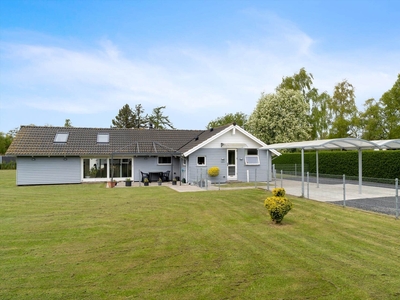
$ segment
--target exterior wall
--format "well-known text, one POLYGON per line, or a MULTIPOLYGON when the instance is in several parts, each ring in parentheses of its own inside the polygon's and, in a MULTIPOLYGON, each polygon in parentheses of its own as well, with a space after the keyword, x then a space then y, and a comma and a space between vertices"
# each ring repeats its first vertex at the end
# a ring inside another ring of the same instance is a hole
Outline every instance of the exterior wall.
POLYGON ((187 160, 187 176, 188 174, 187 182, 192 184, 196 183, 201 180, 210 177, 207 175, 207 171, 210 167, 215 166, 219 167, 220 173, 218 177, 209 178, 213 182, 226 182, 227 169, 226 160, 226 149, 222 148, 217 148, 209 149, 203 148, 196 151, 189 156, 187 160), (202 156, 206 157, 206 166, 197 166, 197 156, 202 156))
MULTIPOLYGON (((202 148, 190 155, 187 160, 187 172, 188 176, 187 181, 189 183, 198 183, 200 180, 205 179, 209 180, 213 183, 222 182, 227 182, 227 148, 202 148), (217 166, 220 170, 219 176, 215 177, 209 177, 207 174, 207 170, 213 166, 217 166), (197 166, 197 156, 202 156, 206 157, 206 166, 197 166)), ((236 163, 237 167, 237 180, 245 182, 248 180, 251 181, 267 181, 268 160, 267 151, 265 150, 259 150, 259 155, 260 165, 252 166, 254 165, 246 165, 244 157, 245 157, 246 149, 241 148, 237 149, 237 159, 236 163), (247 178, 247 170, 249 174, 249 178, 247 178)), ((271 167, 271 155, 269 164, 271 167)))
POLYGON ((29 185, 52 184, 62 184, 81 183, 81 159, 78 157, 35 157, 34 160, 30 157, 17 157, 17 185, 29 185))
POLYGON ((171 180, 176 176, 181 176, 179 158, 172 158, 172 165, 158 165, 158 157, 134 157, 134 181, 141 181, 141 172, 147 173, 152 172, 162 172, 171 171, 170 180, 171 180))

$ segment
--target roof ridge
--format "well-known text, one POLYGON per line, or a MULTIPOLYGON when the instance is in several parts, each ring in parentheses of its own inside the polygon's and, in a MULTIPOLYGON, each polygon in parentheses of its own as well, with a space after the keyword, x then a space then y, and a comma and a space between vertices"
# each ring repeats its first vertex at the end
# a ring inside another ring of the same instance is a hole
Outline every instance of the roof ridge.
POLYGON ((104 127, 78 127, 72 126, 74 127, 56 126, 35 125, 21 125, 20 128, 38 128, 67 129, 76 129, 105 130, 132 130, 139 131, 143 130, 160 131, 182 131, 188 132, 195 131, 199 131, 203 132, 205 130, 203 129, 159 129, 139 128, 126 128, 108 127, 110 128, 104 127))

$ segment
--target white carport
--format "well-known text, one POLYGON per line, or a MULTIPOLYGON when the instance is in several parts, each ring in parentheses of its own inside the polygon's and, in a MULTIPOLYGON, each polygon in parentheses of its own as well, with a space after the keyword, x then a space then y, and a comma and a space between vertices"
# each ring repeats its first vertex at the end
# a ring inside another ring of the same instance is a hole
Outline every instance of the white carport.
POLYGON ((378 148, 385 149, 400 149, 400 139, 393 139, 391 140, 377 140, 371 141, 374 143, 380 147, 378 148))
POLYGON ((307 141, 286 143, 282 143, 269 145, 264 149, 301 149, 301 166, 302 188, 302 195, 304 198, 304 150, 316 150, 316 167, 317 187, 319 187, 318 153, 318 150, 333 150, 337 149, 354 150, 358 150, 359 188, 359 193, 362 194, 362 149, 400 149, 400 139, 380 141, 369 141, 357 138, 339 138, 335 139, 330 139, 307 141))

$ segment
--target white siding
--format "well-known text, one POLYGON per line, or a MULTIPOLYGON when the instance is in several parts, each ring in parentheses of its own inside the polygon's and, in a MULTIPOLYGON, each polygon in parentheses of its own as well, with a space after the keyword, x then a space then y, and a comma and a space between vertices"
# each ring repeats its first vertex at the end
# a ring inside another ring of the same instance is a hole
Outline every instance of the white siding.
POLYGON ((29 157, 17 157, 17 185, 26 185, 49 184, 60 184, 81 183, 81 159, 78 157, 37 157, 33 158, 29 157))
MULTIPOLYGON (((206 149, 202 148, 192 153, 188 159, 188 182, 193 183, 197 182, 201 179, 206 178, 212 182, 227 182, 227 149, 223 148, 211 149, 206 149), (216 166, 220 168, 220 173, 218 177, 208 177, 207 171, 211 166, 216 166), (197 156, 202 156, 206 157, 206 166, 197 166, 197 156)), ((237 181, 247 181, 247 171, 249 171, 249 180, 252 181, 256 180, 259 181, 267 181, 267 171, 268 167, 266 150, 259 150, 260 165, 254 166, 246 165, 244 158, 246 151, 247 150, 239 148, 237 151, 237 181)), ((270 177, 271 179, 271 172, 270 177)))
POLYGON ((204 146, 203 148, 221 148, 221 143, 244 143, 248 146, 245 148, 259 148, 262 146, 256 142, 239 131, 235 129, 235 134, 233 134, 233 129, 222 136, 204 146))

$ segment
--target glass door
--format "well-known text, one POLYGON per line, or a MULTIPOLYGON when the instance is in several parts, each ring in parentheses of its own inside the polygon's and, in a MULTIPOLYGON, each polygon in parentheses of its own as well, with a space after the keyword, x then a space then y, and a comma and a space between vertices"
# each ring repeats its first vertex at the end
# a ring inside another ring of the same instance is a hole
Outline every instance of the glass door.
POLYGON ((237 163, 236 165, 237 157, 237 153, 236 149, 228 149, 227 152, 227 162, 228 162, 227 167, 227 171, 228 177, 227 175, 227 180, 237 180, 237 163))

